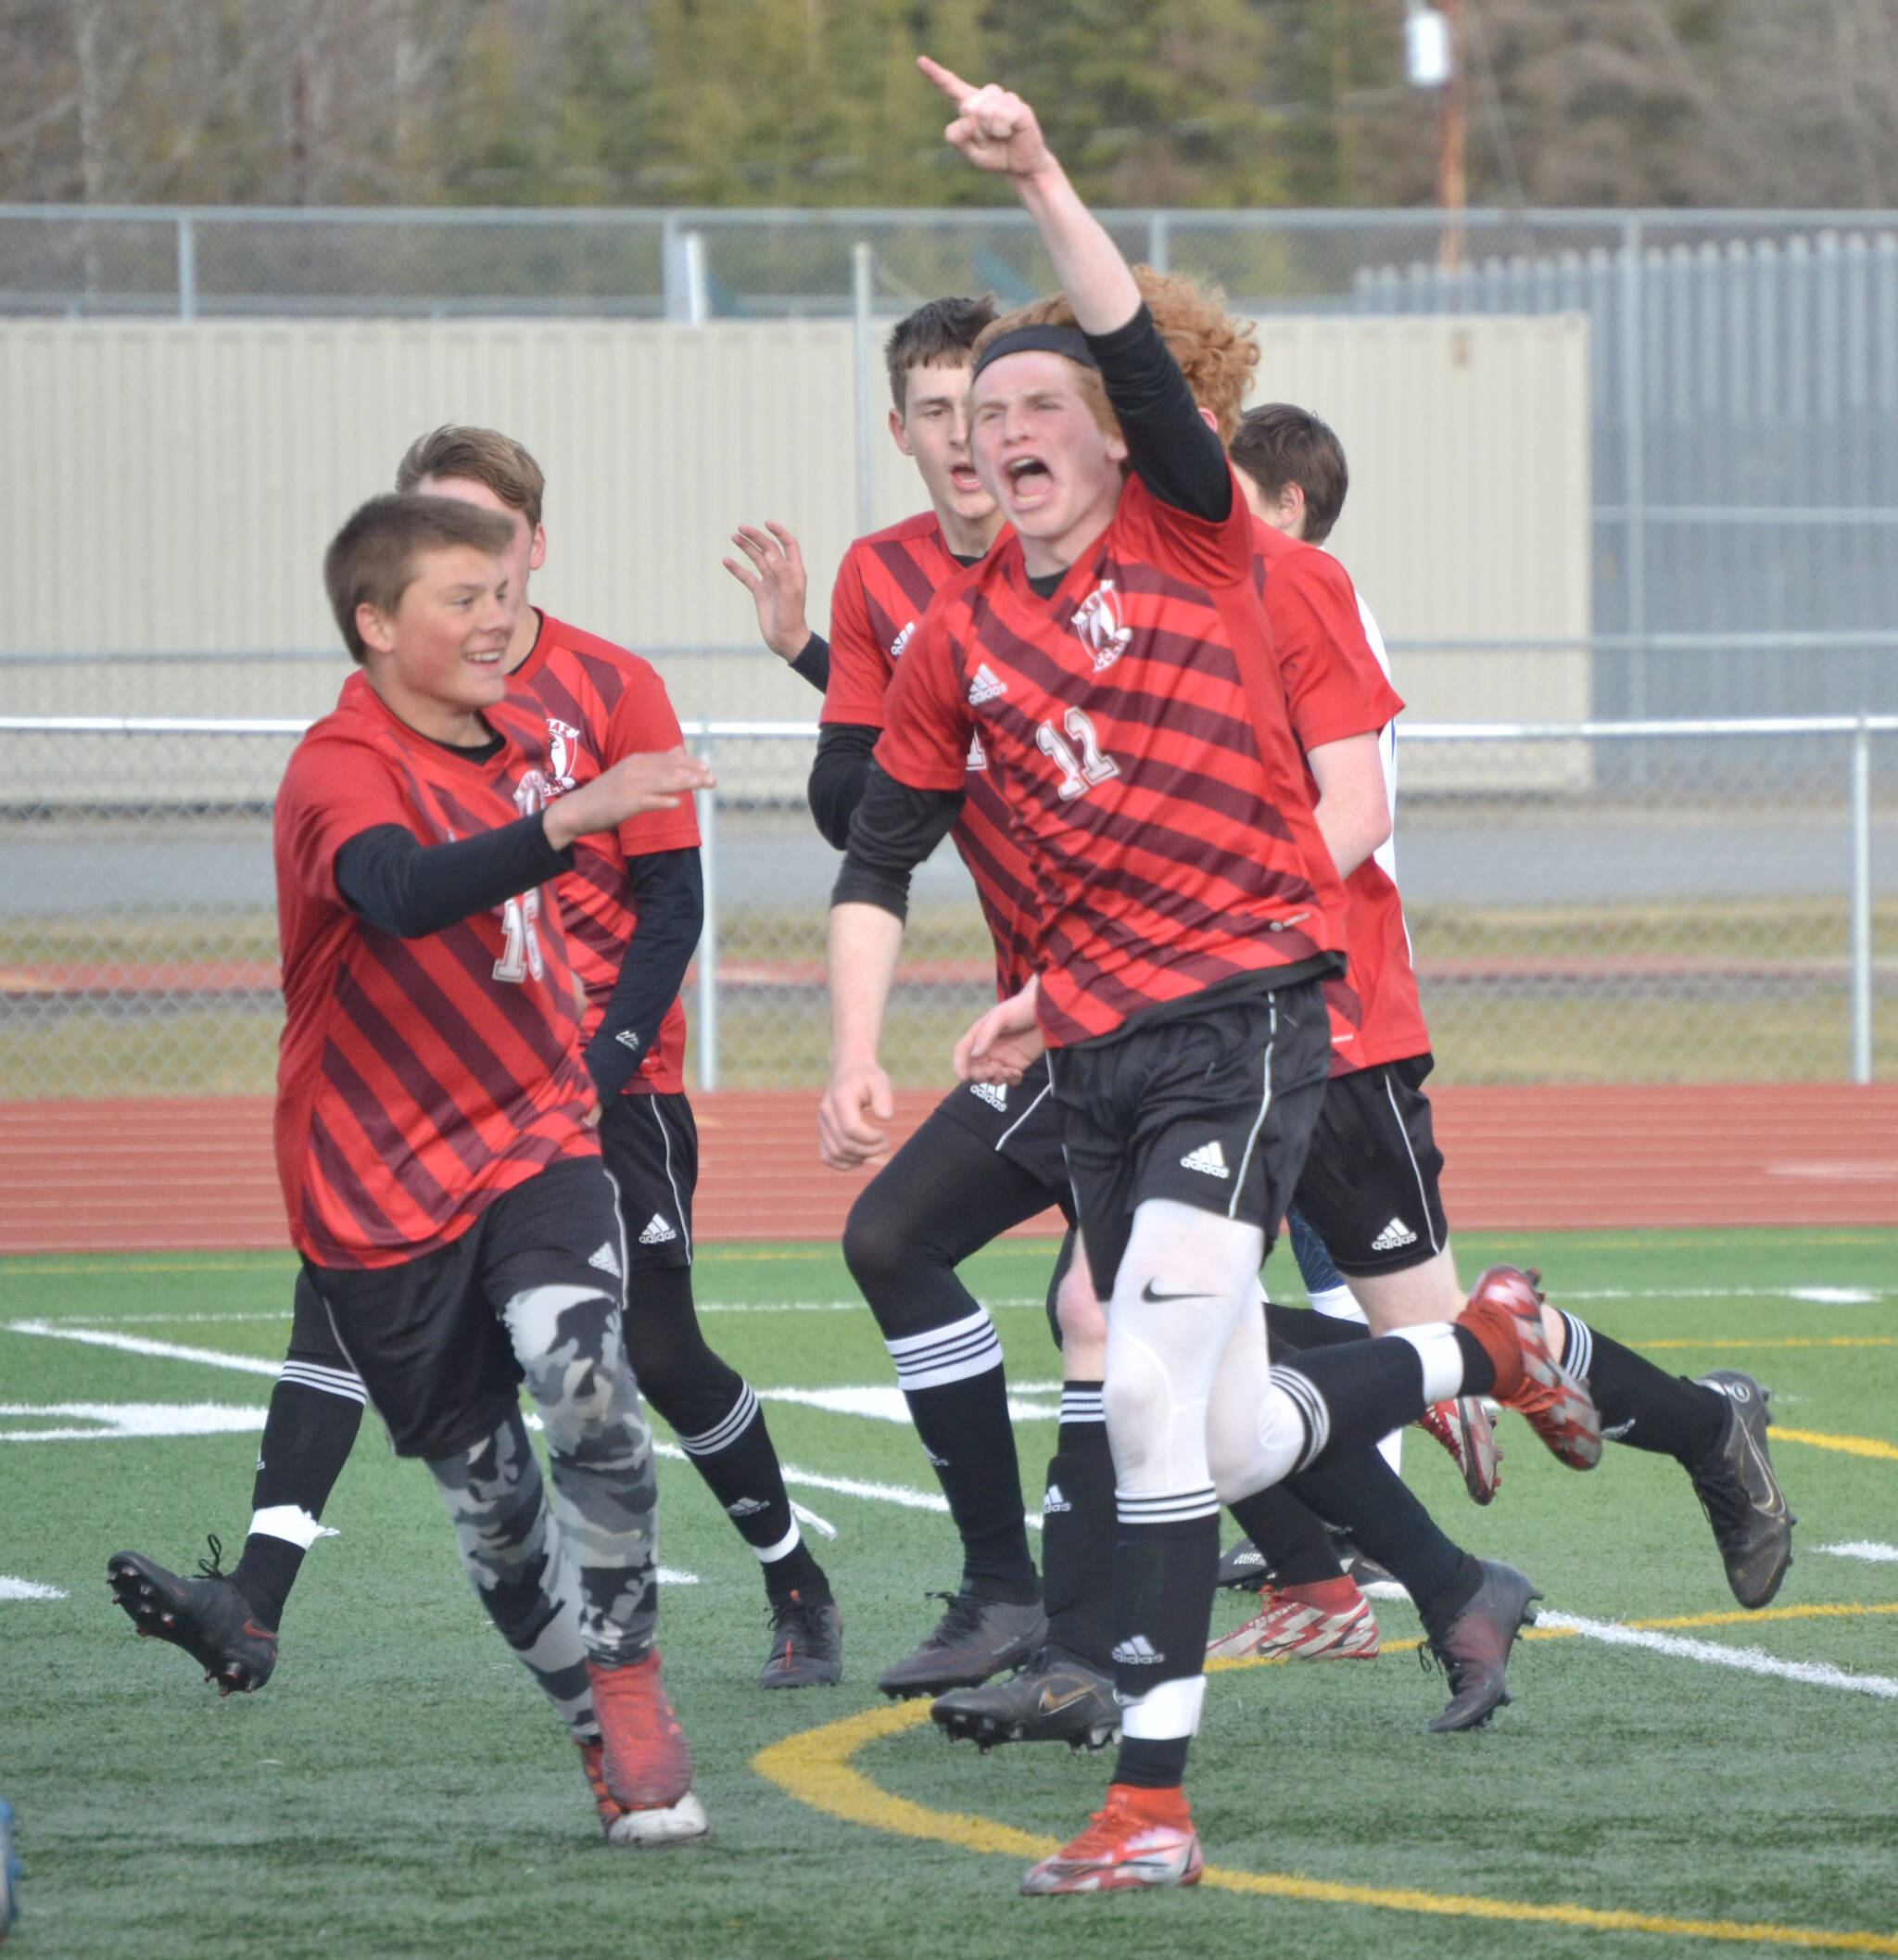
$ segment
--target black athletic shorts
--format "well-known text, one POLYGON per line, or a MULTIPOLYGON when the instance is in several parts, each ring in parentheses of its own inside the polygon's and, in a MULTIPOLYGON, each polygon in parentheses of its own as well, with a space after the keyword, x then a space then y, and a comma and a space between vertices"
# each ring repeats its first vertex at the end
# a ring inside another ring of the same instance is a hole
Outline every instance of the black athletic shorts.
POLYGON ((1096 1288, 1105 1300, 1111 1293, 1136 1207, 1146 1199, 1164 1198, 1259 1226, 1269 1248, 1304 1165, 1307 1146, 1322 1101, 1332 1053, 1321 982, 1306 980, 1271 993, 1230 996, 1201 1010, 1176 1012, 1110 1039, 1057 1051, 1050 1058, 1067 1158, 1096 1288))
POLYGON ((1421 1086, 1435 1064, 1427 1054, 1337 1076, 1330 1081, 1296 1195, 1296 1202, 1344 1274, 1373 1275, 1408 1270, 1433 1258, 1449 1241, 1439 1187, 1443 1159, 1434 1142, 1431 1106, 1421 1086))
POLYGON ((684 1093, 623 1094, 605 1105, 599 1129, 605 1168, 615 1187, 630 1267, 687 1268, 692 1264, 692 1208, 698 1171, 698 1141, 695 1119, 684 1093))
POLYGON ((1060 1119, 1050 1087, 1045 1056, 1027 1069, 1019 1084, 962 1083, 938 1105, 938 1111, 982 1139, 993 1149, 1050 1189, 1050 1201, 1071 1212, 1068 1173, 1062 1148, 1060 1119))
POLYGON ((612 1190, 597 1158, 562 1160, 492 1201, 467 1233, 448 1246, 395 1267, 361 1271, 322 1268, 306 1259, 304 1271, 330 1318, 339 1347, 364 1383, 370 1402, 384 1419, 396 1454, 435 1459, 454 1455, 490 1435, 517 1405, 522 1374, 501 1311, 515 1295, 543 1285, 572 1285, 621 1299, 624 1254, 612 1190))

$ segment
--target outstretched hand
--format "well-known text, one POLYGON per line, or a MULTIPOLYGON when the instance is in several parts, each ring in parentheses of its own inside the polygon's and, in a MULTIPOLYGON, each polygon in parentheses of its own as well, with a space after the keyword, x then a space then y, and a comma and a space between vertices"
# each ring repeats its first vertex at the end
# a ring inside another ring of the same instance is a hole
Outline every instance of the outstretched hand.
POLYGON ((955 105, 958 116, 945 128, 945 139, 977 168, 1019 178, 1031 177, 1054 160, 1031 107, 1018 95, 996 85, 973 86, 928 57, 917 57, 918 70, 955 105))
POLYGON ((724 568, 752 594, 762 636, 770 650, 787 662, 796 659, 811 638, 805 618, 808 580, 797 538, 785 525, 767 520, 765 528, 741 525, 732 537, 749 563, 727 557, 722 562, 724 568))

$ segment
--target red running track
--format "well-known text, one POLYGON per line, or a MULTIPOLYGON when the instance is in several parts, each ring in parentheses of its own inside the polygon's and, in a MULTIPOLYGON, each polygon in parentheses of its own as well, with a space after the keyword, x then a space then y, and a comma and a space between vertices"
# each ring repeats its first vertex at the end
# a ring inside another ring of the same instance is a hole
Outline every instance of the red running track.
MULTIPOLYGON (((1898 1224, 1898 1085, 1448 1086, 1433 1093, 1446 1160, 1445 1196, 1453 1227, 1462 1231, 1898 1224)), ((149 1099, 0 1103, 0 1253, 275 1248, 288 1243, 273 1170, 268 1099, 149 1099)), ((816 1159, 813 1092, 725 1092, 695 1098, 703 1148, 697 1220, 702 1239, 835 1239, 863 1177, 832 1174, 816 1159)), ((931 1092, 904 1092, 896 1132, 905 1134, 935 1101, 931 1092)), ((1023 1231, 1055 1229, 1055 1214, 1023 1231)))

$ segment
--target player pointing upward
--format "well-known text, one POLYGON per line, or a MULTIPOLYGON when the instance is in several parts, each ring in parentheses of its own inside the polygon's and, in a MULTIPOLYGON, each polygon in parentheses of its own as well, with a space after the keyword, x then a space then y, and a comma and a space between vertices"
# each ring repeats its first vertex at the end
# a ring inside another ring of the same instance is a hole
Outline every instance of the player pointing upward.
MULTIPOLYGON (((1200 1705, 1219 1504, 1378 1435, 1444 1395, 1513 1391, 1525 1371, 1551 1371, 1526 1285, 1483 1288, 1464 1318, 1269 1371, 1255 1277, 1304 1155, 1330 1059, 1321 980, 1335 971, 1342 891, 1316 826, 1252 581, 1252 520, 1123 259, 1076 196, 1024 102, 922 63, 960 110, 946 134, 977 166, 1005 173, 1036 220, 1079 328, 998 322, 979 347, 971 406, 976 467, 1015 532, 940 593, 903 659, 832 906, 833 1069, 819 1132, 831 1162, 861 1161, 881 1148, 890 1096, 875 1046, 898 950, 907 876, 960 814, 971 740, 979 739, 1037 881, 1035 1026, 1015 1035, 1024 1052, 1044 1045, 1091 1268, 1109 1305, 1105 1405, 1118 1478, 1114 1660, 1125 1714, 1116 1780, 1092 1829, 1024 1879, 1033 1892, 1191 1882, 1200 1859, 1181 1782, 1200 1705)), ((1592 1429, 1592 1410, 1575 1398, 1575 1433, 1592 1429)))

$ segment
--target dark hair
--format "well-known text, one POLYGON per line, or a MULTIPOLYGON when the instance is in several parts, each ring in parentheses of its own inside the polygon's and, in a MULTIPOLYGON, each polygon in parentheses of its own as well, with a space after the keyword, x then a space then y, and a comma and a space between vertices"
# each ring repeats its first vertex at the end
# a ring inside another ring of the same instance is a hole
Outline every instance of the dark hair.
POLYGON ((326 590, 338 628, 352 657, 360 665, 368 652, 357 627, 356 610, 365 603, 392 615, 415 575, 417 558, 430 550, 469 547, 498 557, 506 551, 515 536, 511 521, 500 513, 462 500, 439 497, 395 494, 376 497, 361 506, 346 522, 326 550, 323 569, 326 590))
POLYGON ((905 411, 907 373, 912 367, 947 361, 966 362, 970 360, 976 339, 996 316, 993 297, 984 295, 978 297, 950 297, 930 300, 902 319, 889 335, 883 350, 895 410, 900 417, 905 411))
POLYGON ((1349 485, 1345 452, 1333 429, 1316 415, 1291 404, 1272 403, 1246 410, 1228 450, 1233 464, 1244 470, 1269 499, 1277 499, 1288 484, 1297 483, 1305 498, 1304 541, 1322 544, 1335 526, 1342 510, 1349 485))
POLYGON ((493 429, 447 424, 415 439, 399 462, 395 482, 398 492, 411 493, 418 484, 427 479, 462 478, 485 484, 505 506, 524 515, 530 532, 541 525, 545 477, 532 455, 519 442, 493 429))

